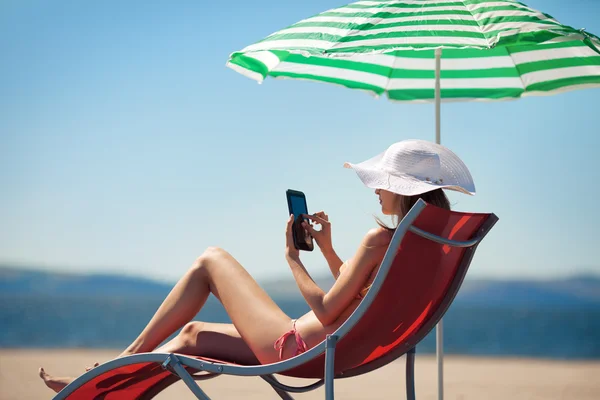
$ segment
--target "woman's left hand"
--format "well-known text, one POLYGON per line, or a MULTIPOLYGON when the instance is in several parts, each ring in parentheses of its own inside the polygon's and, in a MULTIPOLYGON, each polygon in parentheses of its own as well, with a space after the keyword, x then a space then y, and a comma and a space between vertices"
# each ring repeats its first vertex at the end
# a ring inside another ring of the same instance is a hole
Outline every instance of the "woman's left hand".
POLYGON ((285 252, 286 258, 299 258, 299 250, 295 247, 294 242, 293 233, 294 215, 292 214, 289 218, 287 222, 286 231, 286 248, 285 252))

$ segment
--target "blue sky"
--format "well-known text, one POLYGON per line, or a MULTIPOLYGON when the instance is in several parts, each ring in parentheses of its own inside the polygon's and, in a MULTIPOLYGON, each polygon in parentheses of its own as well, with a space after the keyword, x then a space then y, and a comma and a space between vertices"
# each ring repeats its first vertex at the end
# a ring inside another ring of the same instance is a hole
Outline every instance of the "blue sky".
MULTIPOLYGON (((291 188, 305 191, 310 211, 325 210, 332 217, 335 248, 343 259, 351 256, 378 211, 377 198, 348 170, 342 168, 343 161, 361 161, 384 150, 390 143, 409 138, 434 139, 434 110, 432 104, 396 104, 344 88, 308 82, 268 80, 261 86, 225 67, 229 54, 301 19, 345 3, 337 1, 232 1, 210 8, 197 1, 107 2, 35 1, 1 2, 0 14, 0 262, 77 272, 103 271, 175 280, 208 245, 226 248, 259 280, 292 277, 284 258, 284 230, 287 213, 285 190, 291 188)), ((471 170, 479 193, 473 199, 456 193, 450 196, 456 210, 495 212, 501 220, 480 248, 471 268, 471 277, 542 279, 579 273, 600 273, 600 262, 597 256, 600 188, 598 104, 600 88, 543 97, 531 97, 512 102, 443 104, 442 109, 442 142, 461 156, 471 170)), ((527 4, 548 13, 566 24, 600 34, 600 1, 531 0, 527 4)), ((319 252, 303 255, 309 272, 322 276, 329 270, 319 252)))

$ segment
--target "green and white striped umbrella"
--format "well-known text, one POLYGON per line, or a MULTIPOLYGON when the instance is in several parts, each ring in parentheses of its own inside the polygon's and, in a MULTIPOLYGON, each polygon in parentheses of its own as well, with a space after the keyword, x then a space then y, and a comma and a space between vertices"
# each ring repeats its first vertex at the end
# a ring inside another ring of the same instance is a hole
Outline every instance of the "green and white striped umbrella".
POLYGON ((529 95, 544 95, 585 87, 600 86, 600 39, 592 34, 563 25, 551 17, 516 1, 452 0, 409 0, 389 1, 367 0, 331 10, 299 22, 231 55, 227 66, 261 83, 266 77, 306 79, 337 84, 379 95, 385 94, 393 101, 433 101, 435 97, 434 86, 436 65, 434 49, 444 48, 441 58, 441 100, 504 100, 529 95))

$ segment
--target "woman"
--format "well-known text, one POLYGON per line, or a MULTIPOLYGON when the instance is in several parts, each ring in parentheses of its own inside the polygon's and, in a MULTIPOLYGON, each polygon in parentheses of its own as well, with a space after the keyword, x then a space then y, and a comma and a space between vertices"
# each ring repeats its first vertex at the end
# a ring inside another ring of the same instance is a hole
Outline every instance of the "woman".
MULTIPOLYGON (((301 353, 323 341, 326 335, 335 331, 357 307, 373 280, 394 232, 378 220, 379 226, 366 234, 354 256, 344 263, 332 247, 331 227, 327 214, 320 212, 306 217, 322 229, 316 230, 312 224, 302 223, 314 238, 336 279, 331 289, 327 293, 318 287, 307 272, 293 243, 292 231, 293 215, 287 221, 285 255, 301 293, 312 310, 296 320, 286 315, 238 262, 223 249, 210 248, 194 261, 191 267, 175 286, 145 328, 120 356, 153 351, 167 353, 172 352, 216 358, 244 364, 270 363, 289 358, 301 353), (216 296, 223 305, 233 324, 224 324, 190 321, 201 309, 210 293, 216 296), (170 334, 183 327, 180 333, 169 342, 157 348, 170 334)), ((394 144, 377 156, 359 164, 344 164, 348 168, 352 168, 367 187, 374 189, 379 198, 382 213, 401 220, 418 199, 449 210, 450 206, 442 187, 473 195, 475 190, 471 175, 462 161, 453 153, 441 145, 419 140, 407 140, 394 144)), ((61 390, 73 378, 53 378, 41 368, 40 375, 47 385, 55 391, 61 390)))

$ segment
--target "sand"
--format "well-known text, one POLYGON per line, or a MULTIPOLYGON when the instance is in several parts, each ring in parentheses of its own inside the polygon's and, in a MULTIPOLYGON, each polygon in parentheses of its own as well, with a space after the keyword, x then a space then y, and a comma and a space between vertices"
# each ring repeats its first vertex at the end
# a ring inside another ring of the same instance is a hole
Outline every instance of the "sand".
MULTIPOLYGON (((535 359, 450 356, 445 357, 445 399, 470 400, 545 399, 561 399, 600 400, 600 361, 559 361, 535 359)), ((58 375, 77 375, 95 360, 103 362, 112 358, 119 352, 103 350, 60 350, 56 349, 22 350, 0 349, 0 400, 52 399, 53 394, 37 375, 38 366, 43 366, 47 372, 58 375)), ((337 399, 405 399, 404 384, 405 380, 404 357, 385 367, 366 375, 349 379, 335 380, 335 394, 337 399)), ((260 378, 223 376, 199 383, 207 394, 216 400, 244 398, 248 400, 279 399, 273 390, 260 378)), ((417 355, 416 370, 416 391, 418 400, 437 399, 436 372, 435 356, 429 355, 417 355)), ((194 399, 181 381, 159 394, 156 399, 194 399)), ((324 399, 324 392, 321 388, 312 392, 294 395, 298 399, 324 399)), ((313 381, 281 377, 284 383, 305 385, 313 381)))

